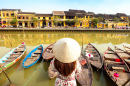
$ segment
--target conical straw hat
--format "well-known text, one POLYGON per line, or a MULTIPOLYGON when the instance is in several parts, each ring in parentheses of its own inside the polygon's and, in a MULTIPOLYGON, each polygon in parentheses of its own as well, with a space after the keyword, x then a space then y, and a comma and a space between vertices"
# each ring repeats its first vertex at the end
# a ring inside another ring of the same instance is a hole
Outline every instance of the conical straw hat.
POLYGON ((76 61, 79 57, 81 53, 81 49, 79 44, 77 44, 79 43, 74 40, 70 38, 63 38, 59 40, 54 44, 53 51, 54 55, 56 59, 63 63, 70 63, 76 61))

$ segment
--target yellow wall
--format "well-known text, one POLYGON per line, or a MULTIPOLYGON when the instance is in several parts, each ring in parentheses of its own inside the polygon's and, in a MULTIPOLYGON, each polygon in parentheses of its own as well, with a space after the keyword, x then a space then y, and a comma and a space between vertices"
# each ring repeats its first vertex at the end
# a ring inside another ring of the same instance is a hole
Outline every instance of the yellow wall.
POLYGON ((1 11, 1 19, 2 23, 4 21, 6 21, 6 23, 1 25, 6 25, 4 26, 9 25, 9 22, 14 18, 15 18, 16 15, 15 14, 16 12, 18 11, 1 11), (13 14, 15 15, 13 16, 11 16, 11 14, 13 14), (8 17, 7 15, 8 13, 8 17))

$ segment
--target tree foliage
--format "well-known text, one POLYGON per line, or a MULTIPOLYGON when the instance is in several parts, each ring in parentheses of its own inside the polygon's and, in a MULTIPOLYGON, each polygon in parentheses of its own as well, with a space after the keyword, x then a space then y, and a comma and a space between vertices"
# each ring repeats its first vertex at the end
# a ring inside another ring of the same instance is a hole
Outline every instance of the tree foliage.
POLYGON ((97 26, 98 20, 97 18, 96 18, 92 20, 92 24, 95 26, 93 27, 97 26))
POLYGON ((38 19, 37 18, 33 18, 32 20, 34 24, 34 28, 36 26, 36 22, 38 22, 38 19))
POLYGON ((16 24, 17 24, 18 21, 16 21, 18 20, 14 18, 10 23, 11 25, 16 24))
POLYGON ((79 23, 77 16, 74 20, 76 25, 77 26, 80 22, 79 23))
POLYGON ((66 25, 70 25, 68 24, 72 21, 68 20, 65 20, 66 25))
POLYGON ((54 16, 54 21, 53 19, 54 25, 58 26, 59 21, 60 17, 58 16, 54 16))
POLYGON ((101 17, 99 17, 98 20, 99 23, 103 22, 103 18, 101 17))
POLYGON ((37 18, 33 18, 32 20, 35 24, 38 20, 37 18))
POLYGON ((114 19, 115 23, 118 23, 119 22, 119 18, 115 17, 114 19))

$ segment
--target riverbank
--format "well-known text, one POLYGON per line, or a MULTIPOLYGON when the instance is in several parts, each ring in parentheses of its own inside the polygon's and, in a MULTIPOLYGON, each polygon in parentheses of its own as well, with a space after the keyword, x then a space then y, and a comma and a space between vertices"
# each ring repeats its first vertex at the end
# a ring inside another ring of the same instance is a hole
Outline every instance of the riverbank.
POLYGON ((60 32, 67 32, 65 31, 74 32, 78 32, 76 31, 81 32, 85 32, 89 31, 94 32, 130 32, 130 29, 126 30, 127 29, 118 29, 106 28, 102 29, 94 28, 0 28, 1 33, 2 32, 15 31, 15 32, 17 31, 20 32, 25 31, 29 32, 27 31, 32 32, 36 31, 41 32, 55 32, 53 31, 60 32))

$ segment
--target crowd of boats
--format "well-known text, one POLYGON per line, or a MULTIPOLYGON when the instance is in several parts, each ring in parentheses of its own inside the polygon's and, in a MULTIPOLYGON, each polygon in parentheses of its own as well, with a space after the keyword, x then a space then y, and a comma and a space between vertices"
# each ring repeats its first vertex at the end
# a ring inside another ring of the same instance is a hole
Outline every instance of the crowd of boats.
MULTIPOLYGON (((97 49, 90 43, 86 46, 84 53, 81 53, 80 57, 78 59, 81 65, 82 72, 79 75, 79 77, 76 77, 77 81, 82 85, 87 86, 92 86, 93 80, 93 74, 92 67, 96 68, 97 70, 104 69, 104 70, 110 78, 115 84, 116 85, 121 86, 123 85, 130 86, 130 47, 124 46, 125 51, 121 49, 120 49, 115 46, 115 51, 113 50, 109 47, 108 48, 105 52, 103 58, 97 49)), ((24 59, 22 64, 23 66, 23 68, 28 68, 34 65, 39 61, 42 56, 43 58, 43 59, 49 62, 51 61, 48 61, 54 58, 53 51, 53 47, 55 43, 52 43, 54 44, 50 44, 43 52, 43 47, 44 46, 40 45, 31 51, 24 59)), ((0 66, 1 64, 2 68, 0 68, 0 73, 4 70, 2 69, 6 70, 21 59, 23 56, 26 50, 26 46, 24 42, 21 45, 12 50, 0 59, 0 66)), ((51 68, 49 67, 48 67, 48 70, 49 78, 54 78, 58 75, 49 69, 51 68)))

